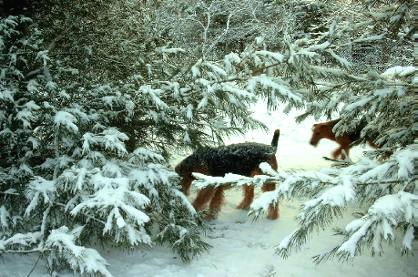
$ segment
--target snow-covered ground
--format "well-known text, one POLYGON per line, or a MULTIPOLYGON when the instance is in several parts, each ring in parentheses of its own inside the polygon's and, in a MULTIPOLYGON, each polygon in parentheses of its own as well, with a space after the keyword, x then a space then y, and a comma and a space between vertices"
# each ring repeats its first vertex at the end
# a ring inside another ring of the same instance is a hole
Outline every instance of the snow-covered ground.
MULTIPOLYGON (((400 236, 395 244, 386 246, 384 256, 371 257, 369 249, 364 249, 363 255, 345 263, 340 263, 334 260, 318 265, 313 264, 310 258, 314 255, 331 248, 341 238, 331 235, 333 230, 325 230, 313 236, 308 244, 285 260, 274 254, 274 247, 296 227, 295 215, 297 215, 300 201, 288 201, 280 203, 281 215, 280 220, 272 221, 262 218, 255 222, 247 216, 245 211, 234 209, 241 199, 241 190, 232 188, 226 192, 226 200, 218 219, 211 222, 214 231, 208 234, 207 241, 213 246, 211 250, 188 264, 182 263, 169 249, 162 247, 126 252, 108 249, 98 249, 110 265, 110 270, 115 277, 169 276, 182 277, 215 277, 287 276, 407 276, 418 276, 418 256, 400 257, 400 236)), ((305 169, 314 169, 329 165, 321 156, 330 156, 330 152, 337 146, 334 142, 322 141, 317 149, 308 144, 314 120, 308 120, 299 125, 294 122, 295 113, 288 115, 278 112, 268 113, 260 102, 254 109, 257 118, 267 123, 270 129, 268 134, 256 131, 250 132, 244 137, 229 138, 228 143, 251 141, 270 144, 273 129, 280 128, 281 132, 278 151, 279 170, 292 168, 305 169)), ((27 276, 38 257, 30 255, 25 257, 15 256, 5 256, 0 259, 0 277, 14 277, 27 276)), ((30 276, 34 277, 49 276, 41 261, 30 276)), ((356 207, 351 207, 337 223, 340 227, 352 219, 351 213, 356 207)), ((364 149, 357 147, 350 155, 354 159, 359 156, 364 149)), ((414 252, 418 254, 418 247, 415 240, 414 252)), ((75 276, 68 272, 58 276, 75 276)))
MULTIPOLYGON (((354 276, 381 277, 385 276, 408 277, 418 276, 418 256, 400 257, 399 239, 393 246, 387 246, 383 256, 371 257, 369 249, 365 249, 362 256, 344 263, 329 261, 319 265, 312 263, 310 257, 328 249, 340 239, 332 235, 332 230, 323 231, 313 236, 311 240, 301 251, 294 254, 285 260, 274 254, 274 246, 278 244, 282 238, 291 232, 296 226, 295 217, 298 211, 299 203, 294 201, 281 203, 281 216, 279 220, 273 221, 262 218, 255 222, 248 218, 245 211, 234 209, 240 200, 241 191, 231 189, 226 192, 226 201, 218 219, 211 222, 214 229, 208 236, 207 241, 214 247, 209 251, 187 265, 182 263, 168 248, 156 247, 150 250, 139 250, 132 252, 125 252, 117 250, 98 249, 110 264, 110 271, 116 277, 241 277, 304 276, 354 276)), ((35 262, 36 256, 19 257, 15 256, 5 256, 0 262, 0 277, 25 277, 35 262)), ((44 277, 49 276, 40 262, 31 277, 44 277)), ((348 211, 345 217, 337 222, 342 226, 352 217, 348 211)), ((75 276, 72 274, 67 273, 58 275, 64 277, 75 276)), ((415 254, 418 249, 415 244, 415 254)))

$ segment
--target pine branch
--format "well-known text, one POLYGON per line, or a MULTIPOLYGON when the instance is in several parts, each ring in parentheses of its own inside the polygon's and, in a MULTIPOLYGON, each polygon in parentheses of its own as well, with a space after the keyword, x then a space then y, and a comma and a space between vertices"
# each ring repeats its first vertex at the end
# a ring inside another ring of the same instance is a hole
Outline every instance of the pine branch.
POLYGON ((20 196, 21 194, 13 192, 0 192, 0 194, 7 195, 20 196))
POLYGON ((52 249, 46 248, 33 248, 35 249, 21 250, 11 250, 13 249, 8 250, 4 250, 0 251, 3 253, 14 254, 25 254, 38 253, 38 252, 42 254, 48 252, 48 251, 52 251, 52 249))

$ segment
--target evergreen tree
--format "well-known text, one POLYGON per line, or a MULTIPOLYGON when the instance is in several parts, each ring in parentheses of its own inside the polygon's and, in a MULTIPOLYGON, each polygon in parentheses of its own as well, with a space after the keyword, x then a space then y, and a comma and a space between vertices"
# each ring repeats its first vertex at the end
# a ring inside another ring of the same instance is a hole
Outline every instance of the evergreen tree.
MULTIPOLYGON (((42 32, 34 26, 29 18, 10 16, 1 20, 2 61, 1 66, 1 164, 0 253, 25 253, 38 252, 46 257, 51 271, 56 270, 65 265, 81 273, 110 276, 105 261, 96 250, 86 246, 97 241, 109 242, 126 247, 133 247, 140 244, 151 245, 155 242, 167 243, 186 261, 209 247, 200 237, 204 229, 198 216, 187 200, 178 190, 178 176, 170 170, 164 157, 152 150, 151 143, 142 148, 139 144, 129 152, 125 144, 129 135, 120 131, 115 123, 119 120, 130 120, 135 111, 135 105, 127 94, 123 94, 109 85, 99 85, 89 88, 78 85, 69 86, 60 82, 59 74, 75 73, 48 56, 48 50, 43 50, 42 32), (124 107, 123 113, 115 107, 124 107)), ((151 96, 145 95, 142 101, 150 101, 151 96)))

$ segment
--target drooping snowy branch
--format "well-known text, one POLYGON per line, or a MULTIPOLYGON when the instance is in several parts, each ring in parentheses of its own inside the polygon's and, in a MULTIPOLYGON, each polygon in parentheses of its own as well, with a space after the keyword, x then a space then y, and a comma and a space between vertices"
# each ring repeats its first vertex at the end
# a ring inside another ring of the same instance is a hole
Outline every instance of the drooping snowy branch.
POLYGON ((297 218, 300 225, 293 233, 284 239, 276 249, 278 254, 286 258, 292 250, 298 249, 303 245, 314 230, 323 229, 329 226, 336 217, 342 216, 342 212, 350 203, 373 202, 366 215, 361 219, 355 220, 346 227, 346 238, 340 246, 324 254, 315 257, 315 261, 319 262, 334 255, 344 258, 352 257, 359 254, 359 250, 363 244, 373 244, 372 253, 381 253, 380 247, 383 239, 392 240, 395 233, 391 229, 407 225, 403 247, 404 251, 411 250, 411 229, 416 223, 416 194, 413 194, 414 185, 418 179, 416 164, 418 159, 416 145, 411 145, 403 149, 398 150, 388 160, 381 162, 373 160, 364 159, 357 163, 341 168, 329 168, 323 169, 318 172, 275 172, 266 164, 260 164, 260 168, 270 175, 259 175, 252 178, 233 174, 227 174, 223 177, 212 177, 197 173, 193 174, 196 179, 192 184, 201 189, 208 186, 232 185, 237 186, 248 185, 261 186, 265 183, 275 182, 277 187, 273 192, 264 193, 251 204, 250 215, 258 216, 262 212, 266 212, 270 203, 277 202, 284 198, 297 197, 308 197, 313 198, 304 203, 300 213, 297 218), (385 236, 380 230, 385 226, 387 232, 385 236), (377 238, 371 241, 369 234, 377 238), (350 251, 345 250, 350 244, 350 251), (382 233, 381 238, 376 235, 382 233))
POLYGON ((395 229, 401 226, 406 226, 402 243, 402 253, 409 253, 412 249, 412 242, 414 237, 413 230, 416 223, 418 212, 417 204, 418 202, 418 196, 407 192, 400 191, 399 193, 386 195, 378 199, 369 209, 366 215, 361 218, 355 220, 348 224, 343 232, 346 238, 341 244, 330 251, 314 257, 315 262, 320 262, 333 256, 337 256, 341 259, 346 259, 351 258, 361 253, 362 246, 366 244, 371 244, 371 250, 373 255, 377 254, 381 255, 383 251, 381 244, 383 240, 392 241, 395 239, 397 233, 395 229))
POLYGON ((113 275, 107 270, 106 266, 108 265, 104 258, 94 249, 76 245, 75 241, 78 239, 83 228, 81 225, 71 230, 67 226, 63 226, 52 231, 45 242, 45 247, 52 252, 48 260, 50 266, 54 269, 54 265, 59 265, 62 259, 71 269, 83 275, 88 274, 96 274, 102 276, 110 277, 113 275))

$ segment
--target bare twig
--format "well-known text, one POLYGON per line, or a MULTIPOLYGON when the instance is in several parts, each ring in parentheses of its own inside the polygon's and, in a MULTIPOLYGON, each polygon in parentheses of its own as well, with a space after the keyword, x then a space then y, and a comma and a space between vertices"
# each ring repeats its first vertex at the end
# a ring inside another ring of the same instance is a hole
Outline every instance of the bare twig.
POLYGON ((28 277, 32 274, 36 267, 39 262, 42 255, 42 254, 41 252, 38 256, 38 257, 35 263, 30 271, 27 275, 26 277, 28 277))

